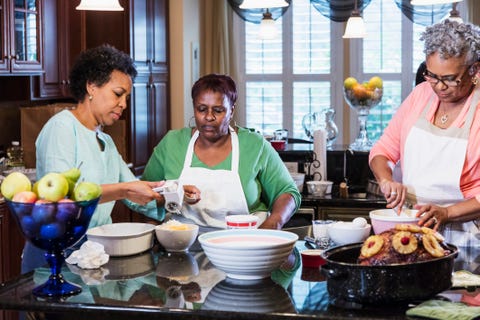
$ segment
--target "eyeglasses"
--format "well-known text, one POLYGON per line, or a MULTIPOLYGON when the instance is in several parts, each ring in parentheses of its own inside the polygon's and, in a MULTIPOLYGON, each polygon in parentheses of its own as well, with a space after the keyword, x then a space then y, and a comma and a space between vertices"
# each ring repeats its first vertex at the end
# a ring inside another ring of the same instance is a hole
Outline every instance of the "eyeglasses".
POLYGON ((428 82, 433 86, 437 85, 440 81, 444 86, 449 87, 456 87, 460 85, 462 81, 462 79, 465 74, 467 70, 469 70, 472 65, 469 65, 463 73, 459 76, 448 76, 440 78, 436 74, 429 72, 431 71, 425 70, 423 73, 424 79, 428 82))

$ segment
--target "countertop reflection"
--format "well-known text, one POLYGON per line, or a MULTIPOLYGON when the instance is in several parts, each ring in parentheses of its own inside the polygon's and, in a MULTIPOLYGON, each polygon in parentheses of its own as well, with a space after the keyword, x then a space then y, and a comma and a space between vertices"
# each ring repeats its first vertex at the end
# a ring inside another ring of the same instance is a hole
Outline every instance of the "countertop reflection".
MULTIPOLYGON (((70 266, 65 266, 62 272, 66 280, 82 285, 82 292, 78 295, 62 299, 40 299, 33 296, 30 291, 38 284, 44 282, 51 272, 46 268, 41 268, 0 286, 0 308, 29 311, 29 319, 85 319, 132 319, 145 317, 167 319, 249 319, 351 319, 407 319, 405 312, 409 306, 378 306, 358 307, 333 305, 329 299, 325 278, 320 270, 300 267, 287 287, 282 286, 269 278, 252 281, 228 279, 223 272, 215 268, 204 254, 199 244, 195 243, 187 253, 167 253, 156 246, 150 251, 135 256, 111 259, 107 265, 95 270, 83 270, 70 266)), ((456 269, 463 269, 479 273, 480 251, 467 254, 469 261, 461 261, 461 256, 455 260, 456 269)), ((295 247, 300 251, 307 249, 303 240, 299 240, 295 247)), ((480 294, 480 289, 477 288, 469 294, 480 294)), ((467 292, 456 290, 456 293, 467 292)))

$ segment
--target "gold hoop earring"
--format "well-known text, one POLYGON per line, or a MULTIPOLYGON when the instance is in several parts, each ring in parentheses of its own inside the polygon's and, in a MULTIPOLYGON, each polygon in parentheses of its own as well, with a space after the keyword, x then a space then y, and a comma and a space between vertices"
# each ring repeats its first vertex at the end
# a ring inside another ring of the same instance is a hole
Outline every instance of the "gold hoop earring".
POLYGON ((188 126, 190 128, 195 128, 196 126, 195 121, 195 117, 193 116, 189 119, 188 126))
POLYGON ((476 86, 478 83, 478 79, 475 75, 475 77, 472 77, 472 84, 476 86))

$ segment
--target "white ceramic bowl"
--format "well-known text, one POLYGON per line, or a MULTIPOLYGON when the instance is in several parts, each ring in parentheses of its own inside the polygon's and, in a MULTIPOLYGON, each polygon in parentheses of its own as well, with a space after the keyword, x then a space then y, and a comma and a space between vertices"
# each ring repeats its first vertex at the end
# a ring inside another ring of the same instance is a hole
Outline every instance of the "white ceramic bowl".
POLYGON ((328 225, 327 231, 330 239, 337 245, 343 245, 353 243, 362 242, 370 235, 371 227, 370 223, 362 227, 350 222, 339 221, 328 225))
POLYGON ((225 230, 208 232, 200 235, 198 239, 206 255, 215 267, 225 272, 229 278, 248 280, 265 278, 270 276, 271 271, 279 267, 287 258, 292 251, 298 238, 296 234, 290 232, 278 230, 258 229, 239 229, 237 230, 225 230))
POLYGON ((247 214, 249 215, 230 215, 225 217, 226 225, 228 229, 249 229, 256 228, 258 227, 259 217, 255 215, 247 214))
POLYGON ((308 193, 313 195, 316 196, 323 196, 326 194, 330 194, 332 190, 333 181, 307 181, 307 187, 308 193))
POLYGON ((399 215, 392 209, 379 209, 377 210, 370 211, 369 215, 373 229, 375 234, 379 234, 385 231, 395 227, 396 224, 416 224, 420 219, 415 217, 417 210, 406 209, 401 211, 403 212, 399 215))
POLYGON ((125 256, 132 255, 143 252, 150 249, 153 245, 153 231, 155 227, 154 225, 146 223, 114 223, 96 227, 88 230, 86 233, 88 240, 100 243, 104 246, 105 252, 111 256, 125 256))
POLYGON ((161 225, 157 225, 155 228, 155 233, 158 240, 160 244, 164 247, 166 251, 173 252, 180 252, 187 251, 190 247, 195 241, 197 237, 199 228, 198 225, 192 224, 177 223, 173 224, 166 223, 161 225))

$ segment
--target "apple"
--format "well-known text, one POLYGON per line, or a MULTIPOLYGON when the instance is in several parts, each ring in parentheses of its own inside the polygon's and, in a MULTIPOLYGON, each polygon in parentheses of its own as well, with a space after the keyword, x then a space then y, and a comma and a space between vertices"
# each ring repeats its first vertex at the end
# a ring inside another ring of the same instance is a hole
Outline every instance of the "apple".
POLYGON ((17 193, 13 196, 12 201, 16 202, 25 203, 35 203, 37 200, 37 195, 32 191, 22 191, 17 193))
POLYGON ((77 201, 87 201, 92 200, 97 198, 101 195, 102 191, 101 186, 93 182, 83 181, 76 185, 76 186, 74 190, 74 200, 77 201))
POLYGON ((15 194, 24 191, 31 191, 32 187, 31 181, 29 179, 26 175, 17 171, 15 171, 6 176, 0 187, 0 192, 6 199, 11 200, 15 194))
POLYGON ((20 223, 22 228, 21 228, 23 232, 28 238, 32 238, 36 236, 39 230, 39 225, 30 215, 26 215, 21 218, 21 222, 20 223))
POLYGON ((37 190, 39 198, 42 199, 54 202, 56 202, 63 198, 68 194, 69 186, 67 179, 63 175, 59 173, 52 172, 45 175, 38 181, 37 190))
POLYGON ((55 205, 51 202, 44 200, 37 200, 34 205, 32 210, 32 214, 31 215, 35 222, 41 224, 49 223, 50 222, 54 220, 55 216, 55 205))
POLYGON ((57 206, 56 220, 60 222, 68 222, 74 220, 79 210, 78 209, 74 201, 70 199, 62 199, 58 201, 57 206))
POLYGON ((65 232, 65 227, 61 224, 57 222, 53 222, 53 223, 46 224, 41 226, 40 229, 40 237, 43 239, 50 240, 58 238, 62 236, 65 232))

